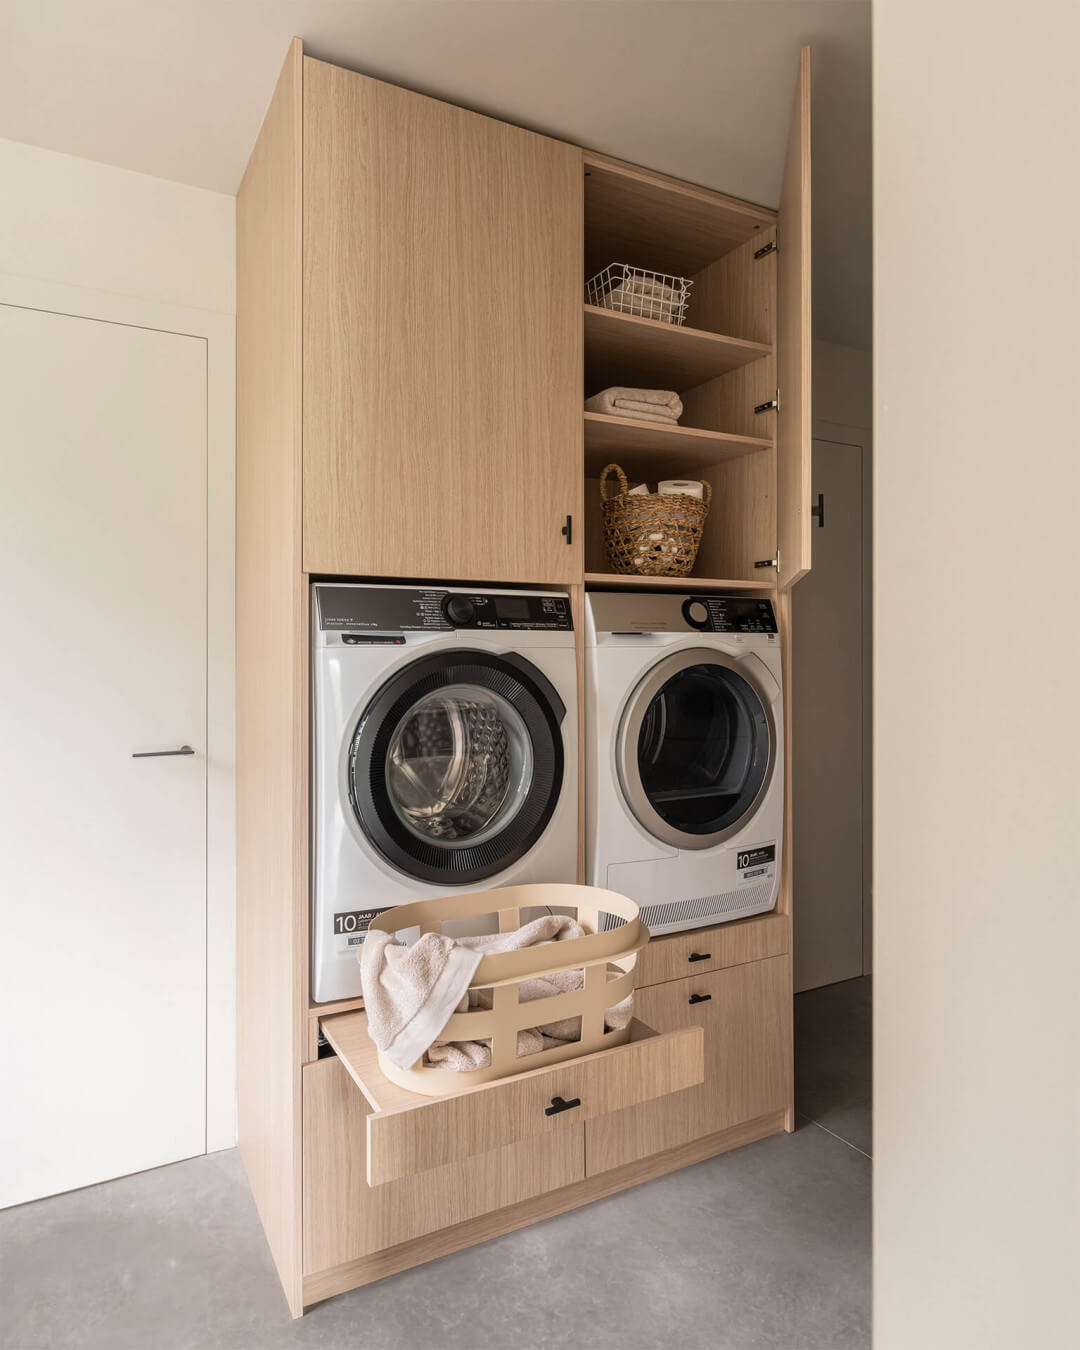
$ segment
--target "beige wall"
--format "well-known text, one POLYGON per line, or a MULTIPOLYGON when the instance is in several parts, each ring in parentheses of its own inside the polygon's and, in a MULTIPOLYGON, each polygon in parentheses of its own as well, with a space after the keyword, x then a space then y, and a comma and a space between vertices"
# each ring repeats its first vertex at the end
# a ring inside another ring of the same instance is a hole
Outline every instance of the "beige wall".
POLYGON ((1080 648, 1075 559, 1080 501, 1080 198, 1078 190, 1080 7, 1072 3, 935 0, 877 0, 874 13, 876 586, 875 788, 875 1350, 1067 1350, 1080 1342, 1080 648))

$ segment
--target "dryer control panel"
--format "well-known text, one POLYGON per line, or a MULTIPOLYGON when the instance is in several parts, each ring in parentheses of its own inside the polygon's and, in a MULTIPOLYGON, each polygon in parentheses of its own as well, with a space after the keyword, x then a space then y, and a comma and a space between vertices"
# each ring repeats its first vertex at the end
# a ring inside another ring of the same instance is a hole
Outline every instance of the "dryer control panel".
POLYGON ((700 631, 719 632, 776 634, 778 630, 771 600, 717 595, 688 596, 682 604, 682 615, 689 626, 700 631))
POLYGON ((564 594, 428 587, 317 584, 315 588, 318 627, 329 632, 386 634, 467 630, 569 631, 573 628, 569 597, 564 594))

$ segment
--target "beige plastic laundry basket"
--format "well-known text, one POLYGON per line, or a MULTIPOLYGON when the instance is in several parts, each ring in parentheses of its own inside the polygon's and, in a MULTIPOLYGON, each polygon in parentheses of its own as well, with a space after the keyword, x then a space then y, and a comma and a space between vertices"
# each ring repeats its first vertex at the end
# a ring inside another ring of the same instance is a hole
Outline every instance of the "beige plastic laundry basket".
POLYGON ((416 902, 389 909, 371 921, 370 928, 395 933, 419 927, 421 933, 442 931, 444 922, 497 914, 500 932, 514 931, 523 925, 522 910, 573 910, 587 935, 481 957, 469 990, 492 990, 492 1006, 453 1014, 438 1037, 440 1041, 491 1041, 491 1066, 462 1072, 425 1065, 422 1059, 403 1071, 379 1051, 379 1064, 384 1076, 403 1088, 429 1096, 448 1095, 493 1080, 625 1043, 630 1039, 631 1027, 605 1031, 605 1013, 633 992, 635 957, 649 940, 648 929, 641 923, 637 905, 622 895, 604 889, 568 884, 532 884, 416 902), (522 1056, 517 1055, 518 1031, 580 1016, 581 1036, 577 1041, 522 1056), (559 972, 584 971, 582 988, 543 998, 519 1002, 519 985, 524 981, 559 972), (600 915, 614 916, 620 923, 602 923, 600 915))

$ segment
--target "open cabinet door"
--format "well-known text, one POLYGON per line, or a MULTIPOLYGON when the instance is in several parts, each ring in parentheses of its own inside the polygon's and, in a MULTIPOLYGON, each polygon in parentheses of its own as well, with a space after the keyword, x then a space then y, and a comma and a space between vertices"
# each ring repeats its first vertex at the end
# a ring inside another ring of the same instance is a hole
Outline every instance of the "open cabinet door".
POLYGON ((778 211, 777 330, 777 366, 780 403, 777 424, 777 532, 779 552, 778 585, 787 589, 811 569, 810 505, 812 446, 811 380, 811 288, 810 47, 802 47, 778 211))

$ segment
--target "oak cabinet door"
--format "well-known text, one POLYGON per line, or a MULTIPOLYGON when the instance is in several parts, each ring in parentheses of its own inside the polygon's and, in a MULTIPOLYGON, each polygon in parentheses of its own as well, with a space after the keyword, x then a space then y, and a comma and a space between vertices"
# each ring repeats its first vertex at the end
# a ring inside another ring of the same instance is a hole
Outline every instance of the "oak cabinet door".
POLYGON ((582 153, 568 145, 312 59, 305 59, 303 184, 304 564, 306 572, 514 582, 570 582, 582 579, 582 153))
POLYGON ((777 530, 779 557, 778 584, 787 589, 811 569, 811 465, 812 461, 811 364, 811 244, 810 47, 803 47, 801 54, 783 176, 777 226, 777 360, 780 403, 777 419, 777 530))
POLYGON ((789 955, 783 955, 707 974, 679 979, 635 991, 634 1015, 662 1033, 697 1024, 704 1028, 705 1076, 703 1084, 586 1122, 587 1171, 590 1176, 638 1160, 787 1107, 789 1098, 792 1018, 789 955))

